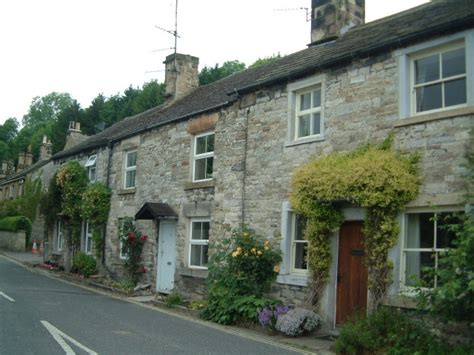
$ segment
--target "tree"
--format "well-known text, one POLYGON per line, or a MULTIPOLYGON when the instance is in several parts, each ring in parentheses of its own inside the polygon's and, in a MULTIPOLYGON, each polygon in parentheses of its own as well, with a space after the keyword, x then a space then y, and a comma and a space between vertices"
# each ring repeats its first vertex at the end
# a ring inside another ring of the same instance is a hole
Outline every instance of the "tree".
POLYGON ((13 146, 13 142, 16 137, 18 133, 18 121, 14 118, 10 118, 5 121, 3 125, 0 125, 0 160, 7 160, 15 158, 14 154, 15 150, 13 146))
POLYGON ((56 122, 60 113, 65 109, 73 104, 73 100, 68 93, 61 93, 54 92, 42 97, 35 97, 31 104, 28 113, 23 118, 22 122, 25 127, 30 126, 35 126, 39 124, 52 121, 56 122))
POLYGON ((220 68, 217 63, 214 68, 205 66, 201 71, 199 75, 199 85, 205 85, 221 79, 226 77, 237 72, 244 70, 246 67, 245 63, 240 62, 236 60, 228 61, 224 62, 220 68))
POLYGON ((254 63, 249 66, 249 68, 254 68, 263 65, 271 63, 283 57, 281 56, 279 52, 276 56, 275 54, 273 55, 268 57, 258 58, 254 63))

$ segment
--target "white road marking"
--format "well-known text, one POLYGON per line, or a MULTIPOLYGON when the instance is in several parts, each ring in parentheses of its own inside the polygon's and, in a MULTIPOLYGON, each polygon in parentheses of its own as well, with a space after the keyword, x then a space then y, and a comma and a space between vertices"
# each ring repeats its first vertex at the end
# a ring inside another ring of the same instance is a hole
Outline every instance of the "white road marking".
POLYGON ((1 296, 10 301, 11 302, 15 302, 15 300, 4 293, 0 291, 0 296, 1 296))
POLYGON ((52 325, 48 322, 42 320, 41 322, 65 352, 68 355, 75 355, 75 353, 72 349, 66 342, 65 340, 67 340, 90 355, 97 355, 96 352, 83 345, 74 339, 58 329, 52 325))

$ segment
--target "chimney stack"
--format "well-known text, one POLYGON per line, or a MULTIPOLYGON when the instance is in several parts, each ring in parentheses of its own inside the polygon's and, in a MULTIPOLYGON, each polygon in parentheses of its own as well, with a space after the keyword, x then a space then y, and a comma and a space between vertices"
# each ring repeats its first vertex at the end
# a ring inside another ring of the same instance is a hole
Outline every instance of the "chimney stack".
POLYGON ((175 101, 185 96, 195 89, 199 86, 199 71, 198 73, 199 58, 188 55, 175 53, 167 56, 164 62, 165 66, 165 81, 166 89, 165 96, 169 102, 175 101))
POLYGON ((87 136, 82 134, 80 127, 80 122, 70 121, 66 139, 66 143, 64 147, 64 150, 68 149, 80 143, 85 140, 87 136))
POLYGON ((43 137, 42 145, 41 143, 40 147, 39 160, 46 160, 51 158, 52 154, 52 144, 45 134, 43 137))
POLYGON ((311 27, 311 42, 310 46, 333 40, 346 32, 353 27, 364 24, 365 18, 365 0, 312 0, 311 27))

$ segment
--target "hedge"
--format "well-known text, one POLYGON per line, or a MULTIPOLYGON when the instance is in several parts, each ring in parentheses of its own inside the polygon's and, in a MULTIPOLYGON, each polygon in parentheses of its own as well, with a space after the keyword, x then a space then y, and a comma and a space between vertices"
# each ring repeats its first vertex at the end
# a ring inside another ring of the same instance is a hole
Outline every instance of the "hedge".
POLYGON ((31 220, 24 216, 13 216, 11 217, 7 217, 0 219, 0 230, 3 231, 12 231, 10 232, 26 231, 26 247, 29 245, 31 236, 32 226, 31 220))

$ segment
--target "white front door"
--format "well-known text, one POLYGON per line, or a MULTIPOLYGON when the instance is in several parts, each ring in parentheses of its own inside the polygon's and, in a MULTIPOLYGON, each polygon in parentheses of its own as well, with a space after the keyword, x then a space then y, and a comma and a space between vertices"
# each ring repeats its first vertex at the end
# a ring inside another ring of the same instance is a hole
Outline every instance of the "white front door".
POLYGON ((159 228, 157 268, 157 283, 156 288, 158 292, 170 294, 173 289, 174 285, 174 279, 176 255, 176 223, 168 221, 160 221, 159 228))

